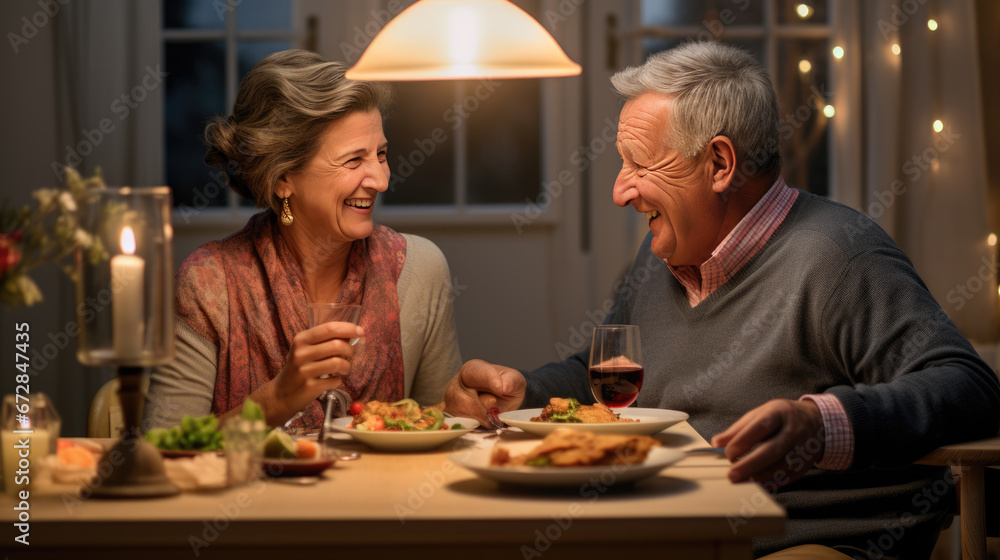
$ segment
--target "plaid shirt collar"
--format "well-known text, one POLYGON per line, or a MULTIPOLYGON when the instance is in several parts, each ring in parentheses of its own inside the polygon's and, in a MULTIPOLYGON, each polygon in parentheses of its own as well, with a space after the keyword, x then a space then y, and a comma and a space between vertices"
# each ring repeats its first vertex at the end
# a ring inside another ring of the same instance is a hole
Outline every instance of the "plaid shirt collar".
POLYGON ((713 252, 709 259, 699 266, 668 266, 674 276, 685 288, 689 304, 694 307, 733 277, 762 247, 786 217, 798 195, 798 191, 787 186, 780 176, 775 183, 734 228, 713 252))

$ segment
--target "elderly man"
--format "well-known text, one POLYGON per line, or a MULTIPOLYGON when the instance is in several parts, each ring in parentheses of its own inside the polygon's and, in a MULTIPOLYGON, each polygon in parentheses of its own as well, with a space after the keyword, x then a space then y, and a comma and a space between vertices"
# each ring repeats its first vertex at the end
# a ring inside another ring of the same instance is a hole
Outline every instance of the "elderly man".
MULTIPOLYGON (((934 300, 904 254, 878 226, 854 210, 787 186, 780 177, 779 124, 775 94, 765 70, 748 54, 720 43, 690 43, 651 57, 644 65, 619 72, 611 81, 627 101, 621 111, 617 141, 623 164, 612 191, 615 204, 645 213, 650 229, 606 322, 640 325, 647 374, 637 405, 687 411, 692 426, 715 445, 724 445, 731 461, 730 480, 761 482, 789 512, 786 535, 755 541, 755 554, 797 559, 804 550, 824 558, 926 558, 935 543, 951 497, 939 495, 948 471, 910 463, 941 444, 993 436, 1000 425, 1000 383, 934 300)), ((592 402, 587 378, 588 350, 527 373, 476 360, 466 363, 446 391, 448 410, 482 418, 488 405, 504 410, 542 406, 552 395, 592 402)))

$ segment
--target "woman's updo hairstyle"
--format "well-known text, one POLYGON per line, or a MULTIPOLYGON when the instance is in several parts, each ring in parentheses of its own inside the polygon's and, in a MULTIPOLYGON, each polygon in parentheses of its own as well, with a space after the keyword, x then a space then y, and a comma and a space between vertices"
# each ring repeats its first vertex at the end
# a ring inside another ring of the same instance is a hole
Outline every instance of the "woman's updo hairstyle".
POLYGON ((245 76, 240 86, 231 117, 214 116, 207 125, 204 134, 207 147, 205 163, 224 169, 229 187, 261 208, 270 208, 280 214, 280 200, 273 194, 278 182, 285 174, 301 170, 318 149, 321 134, 329 124, 355 111, 377 110, 384 114, 392 100, 392 89, 386 83, 353 81, 343 77, 348 65, 329 61, 311 51, 295 49, 274 53, 259 61, 245 76))

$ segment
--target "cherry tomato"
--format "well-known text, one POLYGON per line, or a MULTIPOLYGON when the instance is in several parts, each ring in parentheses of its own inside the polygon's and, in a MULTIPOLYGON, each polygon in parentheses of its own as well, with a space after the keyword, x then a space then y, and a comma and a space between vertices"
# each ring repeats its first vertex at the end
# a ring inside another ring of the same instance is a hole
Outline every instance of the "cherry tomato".
POLYGON ((370 431, 385 431, 385 423, 384 419, 380 416, 372 416, 368 421, 370 431))
POLYGON ((351 415, 356 416, 361 413, 364 407, 364 403, 356 401, 351 404, 349 408, 349 412, 351 415))

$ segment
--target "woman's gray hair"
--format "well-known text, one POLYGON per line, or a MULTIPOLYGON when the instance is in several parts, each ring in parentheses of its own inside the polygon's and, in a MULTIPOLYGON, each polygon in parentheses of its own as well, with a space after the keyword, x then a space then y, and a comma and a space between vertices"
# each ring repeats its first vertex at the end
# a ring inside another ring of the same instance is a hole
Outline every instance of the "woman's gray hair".
POLYGON ((240 195, 255 202, 258 208, 270 208, 280 214, 280 202, 274 193, 277 183, 285 174, 301 170, 318 150, 322 133, 329 124, 353 112, 377 110, 384 115, 392 100, 393 91, 386 83, 353 81, 345 78, 346 64, 328 61, 316 53, 306 50, 292 49, 271 54, 258 62, 245 76, 238 91, 232 115, 227 118, 216 116, 207 124, 204 134, 207 147, 205 162, 225 170, 228 185, 240 195))
POLYGON ((744 50, 717 42, 690 42, 669 50, 653 54, 642 66, 625 68, 612 76, 611 81, 618 93, 631 100, 647 92, 658 92, 673 99, 670 116, 671 128, 666 139, 668 144, 689 158, 699 155, 713 136, 722 135, 732 140, 743 173, 751 176, 774 177, 780 172, 779 123, 776 95, 767 73, 754 57, 744 50))

